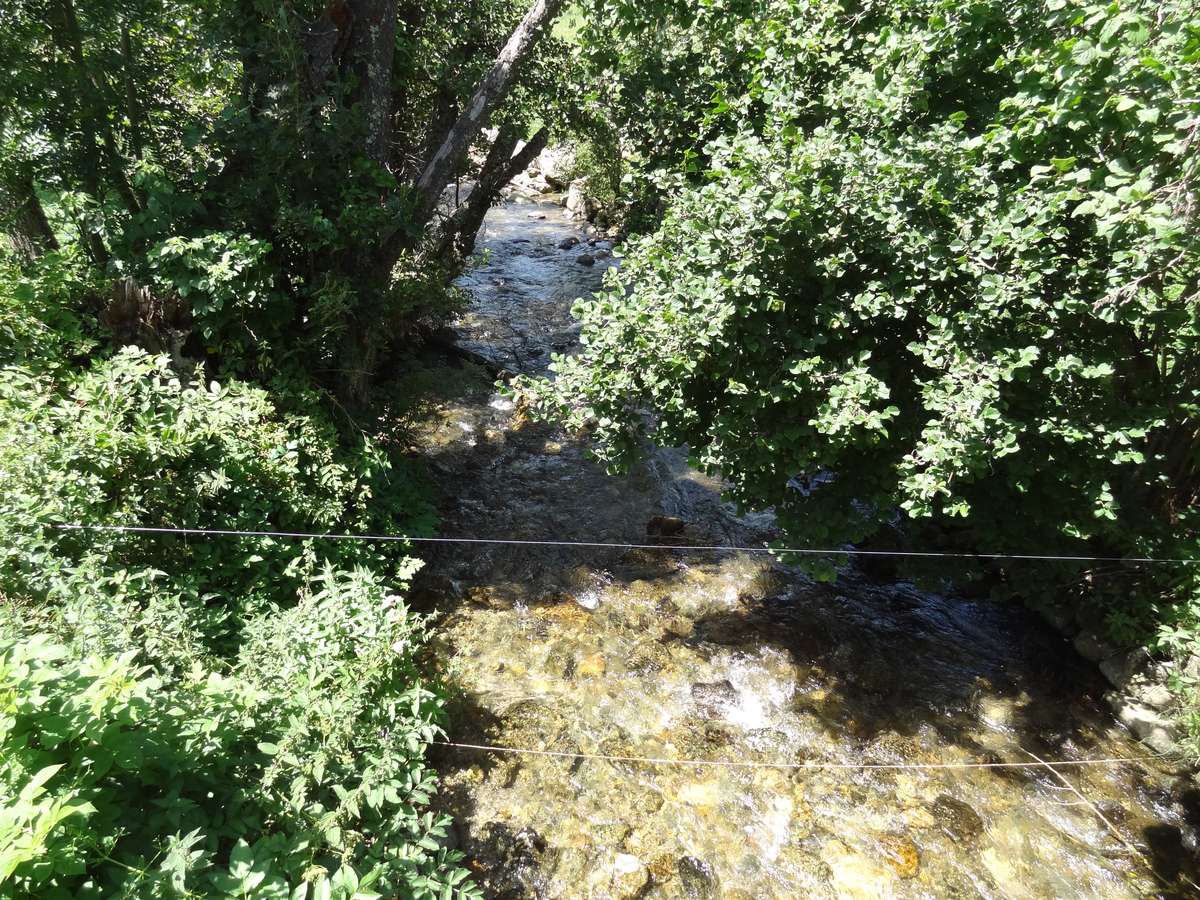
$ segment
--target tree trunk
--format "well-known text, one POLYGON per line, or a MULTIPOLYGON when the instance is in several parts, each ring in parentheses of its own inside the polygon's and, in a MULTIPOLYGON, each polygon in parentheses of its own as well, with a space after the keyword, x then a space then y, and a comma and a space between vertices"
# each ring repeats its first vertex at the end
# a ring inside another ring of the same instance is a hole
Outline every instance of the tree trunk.
POLYGON ((32 263, 46 251, 58 249, 58 244, 34 188, 32 177, 27 173, 19 173, 0 179, 0 225, 8 236, 20 260, 25 263, 32 263))
POLYGON ((426 221, 432 214, 444 189, 463 160, 471 143, 485 125, 493 110, 512 88, 520 63, 562 7, 564 0, 536 0, 498 55, 492 67, 480 83, 457 120, 425 167, 416 185, 418 201, 417 221, 426 221))
POLYGON ((514 153, 517 142, 515 135, 498 135, 476 184, 465 202, 438 227, 424 254, 429 260, 464 259, 473 252, 476 237, 488 210, 494 203, 501 189, 532 162, 545 148, 548 138, 548 130, 542 127, 521 149, 514 153))
POLYGON ((385 167, 390 160, 390 146, 392 102, 392 74, 395 45, 396 9, 394 0, 350 0, 348 5, 352 16, 350 39, 348 51, 352 68, 357 78, 356 98, 362 103, 366 114, 367 134, 365 150, 367 157, 385 167))
MULTIPOLYGON (((382 240, 364 281, 369 284, 385 284, 402 252, 416 248, 425 238, 442 193, 494 109, 512 89, 521 62, 562 7, 565 0, 536 0, 513 32, 491 67, 423 170, 415 185, 416 202, 406 220, 412 224, 412 230, 397 229, 382 240)), ((392 323, 379 321, 361 313, 347 323, 340 355, 340 394, 350 404, 364 399, 392 323)), ((390 37, 386 49, 378 44, 379 29, 369 47, 363 47, 359 54, 386 54, 389 91, 390 87, 391 45, 394 41, 395 13, 394 0, 356 0, 359 9, 373 9, 368 15, 389 19, 382 27, 390 37)), ((381 70, 368 71, 365 99, 370 129, 369 147, 372 152, 387 149, 390 118, 378 119, 374 103, 385 82, 369 83, 381 70)), ((477 201, 489 203, 503 180, 477 201)), ((362 23, 356 20, 352 26, 356 32, 362 23)))

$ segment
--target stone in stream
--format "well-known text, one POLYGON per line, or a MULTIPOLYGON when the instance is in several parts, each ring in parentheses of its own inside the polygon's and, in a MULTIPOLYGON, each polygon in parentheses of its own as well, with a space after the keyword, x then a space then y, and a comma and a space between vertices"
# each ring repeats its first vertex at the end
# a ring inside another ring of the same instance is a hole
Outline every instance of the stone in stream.
POLYGON ((625 853, 617 853, 614 862, 611 881, 614 896, 622 899, 639 897, 650 878, 649 870, 638 857, 625 853))
POLYGON ((942 794, 937 797, 931 807, 931 812, 939 827, 954 841, 959 843, 974 841, 983 832, 983 823, 979 816, 971 806, 946 794, 942 794))
POLYGON ((580 239, 576 236, 572 235, 558 243, 557 248, 561 250, 568 250, 574 247, 580 243, 580 239))
POLYGON ((677 865, 677 873, 685 895, 690 900, 715 900, 719 895, 719 881, 712 867, 702 860, 689 856, 679 858, 677 865))
POLYGON ((681 616, 674 616, 667 620, 663 626, 666 633, 678 638, 686 638, 691 637, 694 631, 694 623, 688 618, 681 616))
POLYGON ((1119 720, 1135 734, 1140 740, 1157 753, 1170 754, 1178 751, 1175 736, 1175 729, 1172 721, 1155 710, 1132 701, 1114 692, 1106 692, 1105 699, 1117 712, 1119 720))
POLYGON ((738 698, 738 692, 726 678, 717 682, 705 683, 694 683, 691 687, 691 696, 700 709, 711 714, 719 712, 721 708, 734 704, 738 698))
POLYGON ((484 828, 481 842, 472 849, 472 855, 490 869, 484 885, 496 895, 527 896, 538 877, 539 859, 545 854, 547 845, 544 839, 532 828, 526 827, 515 832, 507 825, 501 822, 489 822, 484 828))
POLYGON ((576 259, 576 263, 585 266, 592 266, 595 262, 594 256, 590 254, 585 253, 579 255, 576 259))
POLYGON ((828 842, 821 848, 820 855, 830 872, 832 886, 838 897, 856 900, 868 900, 891 895, 894 879, 890 872, 862 853, 835 839, 828 842))
POLYGON ((901 835, 891 835, 880 840, 886 862, 895 873, 902 878, 911 878, 917 874, 920 864, 920 855, 918 849, 912 841, 901 835))
POLYGON ((686 524, 680 517, 656 515, 647 520, 646 529, 647 536, 676 536, 683 533, 686 524))
POLYGON ((594 653, 581 660, 575 669, 575 673, 582 677, 594 676, 604 674, 606 666, 604 656, 599 653, 594 653))

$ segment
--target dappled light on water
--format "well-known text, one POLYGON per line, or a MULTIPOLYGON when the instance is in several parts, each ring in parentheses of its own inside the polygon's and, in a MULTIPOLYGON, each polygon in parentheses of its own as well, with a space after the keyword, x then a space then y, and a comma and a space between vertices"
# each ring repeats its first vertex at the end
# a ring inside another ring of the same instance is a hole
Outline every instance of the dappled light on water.
MULTIPOLYGON (((566 752, 747 762, 932 763, 1027 761, 1023 748, 1047 760, 1145 756, 1101 704, 1102 681, 1055 633, 1022 608, 923 592, 905 583, 881 583, 851 569, 835 584, 819 584, 762 556, 552 547, 451 547, 437 550, 420 590, 442 618, 436 656, 458 692, 451 740, 566 752)), ((1065 769, 1063 775, 1147 856, 1136 858, 1093 812, 1048 771, 1037 769, 800 770, 666 765, 443 748, 437 754, 445 782, 443 802, 459 821, 457 839, 490 895, 510 897, 956 897, 1147 896, 1192 863, 1198 795, 1164 766, 1133 763, 1065 769)), ((652 515, 682 518, 684 543, 758 543, 773 536, 769 515, 738 516, 719 496, 719 484, 688 469, 682 451, 658 451, 627 476, 609 477, 587 458, 585 438, 530 423, 482 378, 430 421, 424 439, 448 494, 443 533, 473 536, 641 542, 652 515)), ((579 231, 550 203, 521 202, 494 209, 479 245, 484 259, 462 282, 476 302, 459 326, 466 346, 509 371, 544 371, 551 352, 569 352, 576 333, 568 313, 574 297, 597 288, 604 266, 576 262, 586 247, 558 248, 579 231)))

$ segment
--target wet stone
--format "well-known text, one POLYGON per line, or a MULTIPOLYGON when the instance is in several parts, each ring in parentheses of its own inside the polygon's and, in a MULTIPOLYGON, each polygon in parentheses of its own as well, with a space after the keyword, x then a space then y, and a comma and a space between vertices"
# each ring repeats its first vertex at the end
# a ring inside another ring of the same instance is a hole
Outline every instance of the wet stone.
POLYGON ((595 257, 591 254, 584 253, 575 258, 576 263, 583 266, 592 266, 595 262, 595 257))
POLYGON ((612 883, 613 895, 617 898, 630 898, 637 897, 650 879, 649 869, 637 857, 624 853, 618 853, 614 862, 612 883))
POLYGON ((535 615, 540 619, 565 626, 579 628, 586 626, 591 621, 591 613, 572 598, 549 605, 541 606, 535 611, 535 615))
POLYGON ((889 871, 865 855, 849 847, 839 840, 832 840, 825 844, 821 851, 821 857, 828 867, 832 884, 839 898, 853 898, 857 900, 867 900, 889 895, 891 876, 889 871))
POLYGON ((667 619, 663 626, 666 633, 675 637, 682 638, 686 638, 691 636, 694 630, 694 624, 691 620, 681 616, 676 616, 667 619))
POLYGON ((585 657, 578 664, 575 669, 575 674, 581 677, 585 677, 601 675, 605 672, 606 664, 603 655, 599 653, 595 653, 585 657))
POLYGON ((503 822, 492 822, 484 826, 481 844, 472 848, 472 854, 487 874, 484 881, 494 895, 524 895, 538 880, 538 859, 546 851, 546 843, 537 832, 527 827, 515 831, 503 822))
POLYGON ((687 524, 680 518, 672 516, 655 515, 648 520, 645 528, 647 536, 659 536, 664 537, 677 536, 683 533, 687 524))
POLYGON ((676 873, 676 861, 673 856, 666 854, 661 854, 652 860, 648 866, 651 878, 657 883, 663 883, 668 881, 675 877, 676 873))
POLYGON ((468 588, 464 595, 469 602, 476 605, 493 609, 510 609, 514 602, 493 589, 481 586, 468 588))
POLYGON ((704 861, 690 856, 684 856, 678 860, 676 872, 685 896, 691 900, 715 900, 719 895, 719 881, 712 867, 704 861))
POLYGON ((718 711, 722 708, 736 703, 738 696, 738 692, 726 678, 718 682, 692 684, 690 693, 699 708, 708 712, 718 711))
POLYGON ((942 794, 937 797, 931 806, 930 811, 938 826, 953 840, 960 843, 974 840, 983 832, 983 823, 979 816, 971 806, 948 795, 942 794))
POLYGON ((911 878, 917 874, 920 864, 920 855, 917 847, 912 841, 903 836, 887 836, 881 842, 885 860, 894 872, 902 878, 911 878))

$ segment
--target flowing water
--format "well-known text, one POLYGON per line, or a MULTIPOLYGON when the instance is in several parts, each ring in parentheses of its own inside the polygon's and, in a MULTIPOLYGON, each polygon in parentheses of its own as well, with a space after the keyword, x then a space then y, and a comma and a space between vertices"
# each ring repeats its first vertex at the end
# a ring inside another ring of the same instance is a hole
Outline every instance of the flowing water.
MULTIPOLYGON (((1044 769, 787 769, 597 760, 579 754, 766 763, 970 763, 1015 760, 1145 756, 1101 704, 1102 682, 1059 635, 1017 606, 923 592, 906 583, 880 583, 851 568, 834 584, 818 584, 766 557, 754 554, 520 546, 452 547, 433 556, 423 584, 440 617, 436 656, 457 692, 452 741, 558 751, 566 756, 514 755, 447 747, 435 754, 445 785, 441 802, 457 819, 455 838, 489 896, 629 898, 940 897, 1134 897, 1163 895, 1181 869, 1195 878, 1197 790, 1159 765, 1139 762, 1063 769, 1078 795, 1044 769)), ((719 484, 689 469, 681 451, 658 451, 629 476, 609 477, 586 457, 586 440, 532 423, 479 376, 439 409, 425 432, 425 445, 445 489, 444 534, 484 537, 642 542, 651 516, 675 515, 687 523, 676 544, 758 544, 773 534, 769 515, 740 517, 720 499, 719 484)), ((510 371, 544 372, 551 351, 570 351, 579 333, 568 312, 574 299, 596 289, 612 260, 550 202, 524 200, 497 207, 487 219, 476 266, 460 282, 474 302, 458 326, 465 347, 510 371), (576 261, 583 252, 601 257, 590 267, 576 261), (585 243, 559 249, 572 236, 585 243)))

